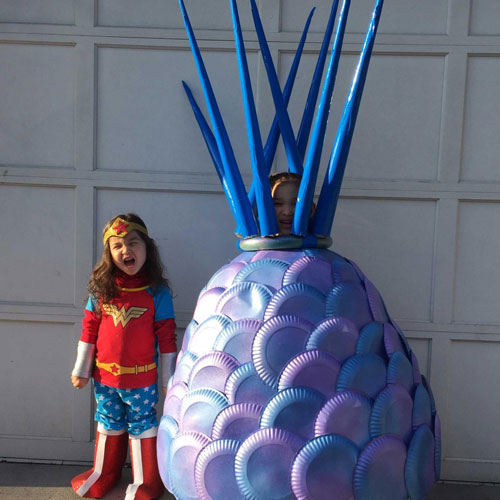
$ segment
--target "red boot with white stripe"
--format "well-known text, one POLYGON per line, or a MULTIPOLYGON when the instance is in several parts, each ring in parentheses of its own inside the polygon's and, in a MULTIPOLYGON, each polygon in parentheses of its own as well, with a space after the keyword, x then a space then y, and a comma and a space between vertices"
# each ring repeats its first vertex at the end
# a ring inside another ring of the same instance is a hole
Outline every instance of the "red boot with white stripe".
POLYGON ((98 426, 96 437, 93 468, 74 477, 71 482, 72 487, 76 494, 82 497, 89 498, 100 498, 106 494, 120 480, 127 454, 128 434, 124 431, 107 431, 98 426))
POLYGON ((149 500, 156 499, 162 496, 165 490, 158 471, 156 446, 157 442, 157 428, 153 428, 135 437, 130 436, 130 453, 132 464, 133 476, 134 482, 128 486, 126 493, 125 500, 149 500))

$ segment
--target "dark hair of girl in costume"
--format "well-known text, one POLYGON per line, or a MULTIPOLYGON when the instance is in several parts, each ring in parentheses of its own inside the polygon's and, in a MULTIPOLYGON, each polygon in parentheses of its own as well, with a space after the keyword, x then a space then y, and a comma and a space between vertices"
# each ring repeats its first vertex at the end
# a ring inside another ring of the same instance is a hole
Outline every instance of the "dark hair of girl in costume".
MULTIPOLYGON (((101 259, 96 265, 91 273, 88 285, 88 291, 90 295, 105 304, 119 295, 119 290, 116 285, 114 277, 120 272, 113 262, 109 246, 109 238, 104 247, 101 259)), ((158 286, 165 285, 170 289, 169 282, 163 275, 164 269, 157 246, 152 238, 140 231, 136 231, 146 245, 146 260, 140 272, 144 273, 146 280, 153 289, 158 286)), ((134 213, 117 215, 108 221, 103 230, 103 236, 117 218, 144 226, 146 228, 144 221, 134 213)))

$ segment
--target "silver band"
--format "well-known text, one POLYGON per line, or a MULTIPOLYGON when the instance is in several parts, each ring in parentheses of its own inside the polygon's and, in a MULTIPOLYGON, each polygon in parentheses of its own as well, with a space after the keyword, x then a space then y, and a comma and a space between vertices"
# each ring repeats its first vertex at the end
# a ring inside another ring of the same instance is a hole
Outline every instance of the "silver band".
POLYGON ((74 368, 73 367, 72 375, 84 378, 90 378, 94 364, 95 350, 96 347, 95 344, 90 344, 79 340, 77 351, 77 357, 74 368))
POLYGON ((170 353, 160 353, 161 378, 161 387, 167 387, 168 382, 170 378, 173 374, 175 369, 177 353, 175 352, 170 353))

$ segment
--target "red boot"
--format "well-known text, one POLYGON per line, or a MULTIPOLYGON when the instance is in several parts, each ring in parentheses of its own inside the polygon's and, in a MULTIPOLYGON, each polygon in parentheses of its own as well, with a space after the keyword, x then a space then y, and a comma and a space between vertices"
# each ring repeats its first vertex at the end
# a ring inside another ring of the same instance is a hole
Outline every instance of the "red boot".
POLYGON ((93 468, 73 478, 71 482, 72 487, 76 494, 82 497, 89 498, 100 498, 106 494, 120 479, 127 454, 127 446, 128 436, 125 431, 118 435, 114 434, 110 435, 98 431, 96 437, 93 468))
POLYGON ((134 483, 129 485, 126 492, 125 500, 149 500, 156 499, 162 496, 165 490, 158 471, 156 446, 157 442, 156 434, 157 428, 153 432, 147 431, 140 436, 135 438, 130 437, 130 452, 132 464, 134 483))

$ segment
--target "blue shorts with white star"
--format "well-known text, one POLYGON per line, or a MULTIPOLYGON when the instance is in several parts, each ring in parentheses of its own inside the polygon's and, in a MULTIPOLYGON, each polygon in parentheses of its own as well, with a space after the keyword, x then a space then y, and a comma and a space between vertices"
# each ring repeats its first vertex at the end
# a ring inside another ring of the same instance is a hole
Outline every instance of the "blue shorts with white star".
POLYGON ((155 406, 158 401, 158 392, 156 383, 150 386, 144 388, 126 389, 114 388, 94 381, 94 392, 96 400, 96 407, 95 420, 99 423, 107 430, 119 431, 126 428, 128 433, 132 435, 138 435, 150 429, 158 426, 155 406))

